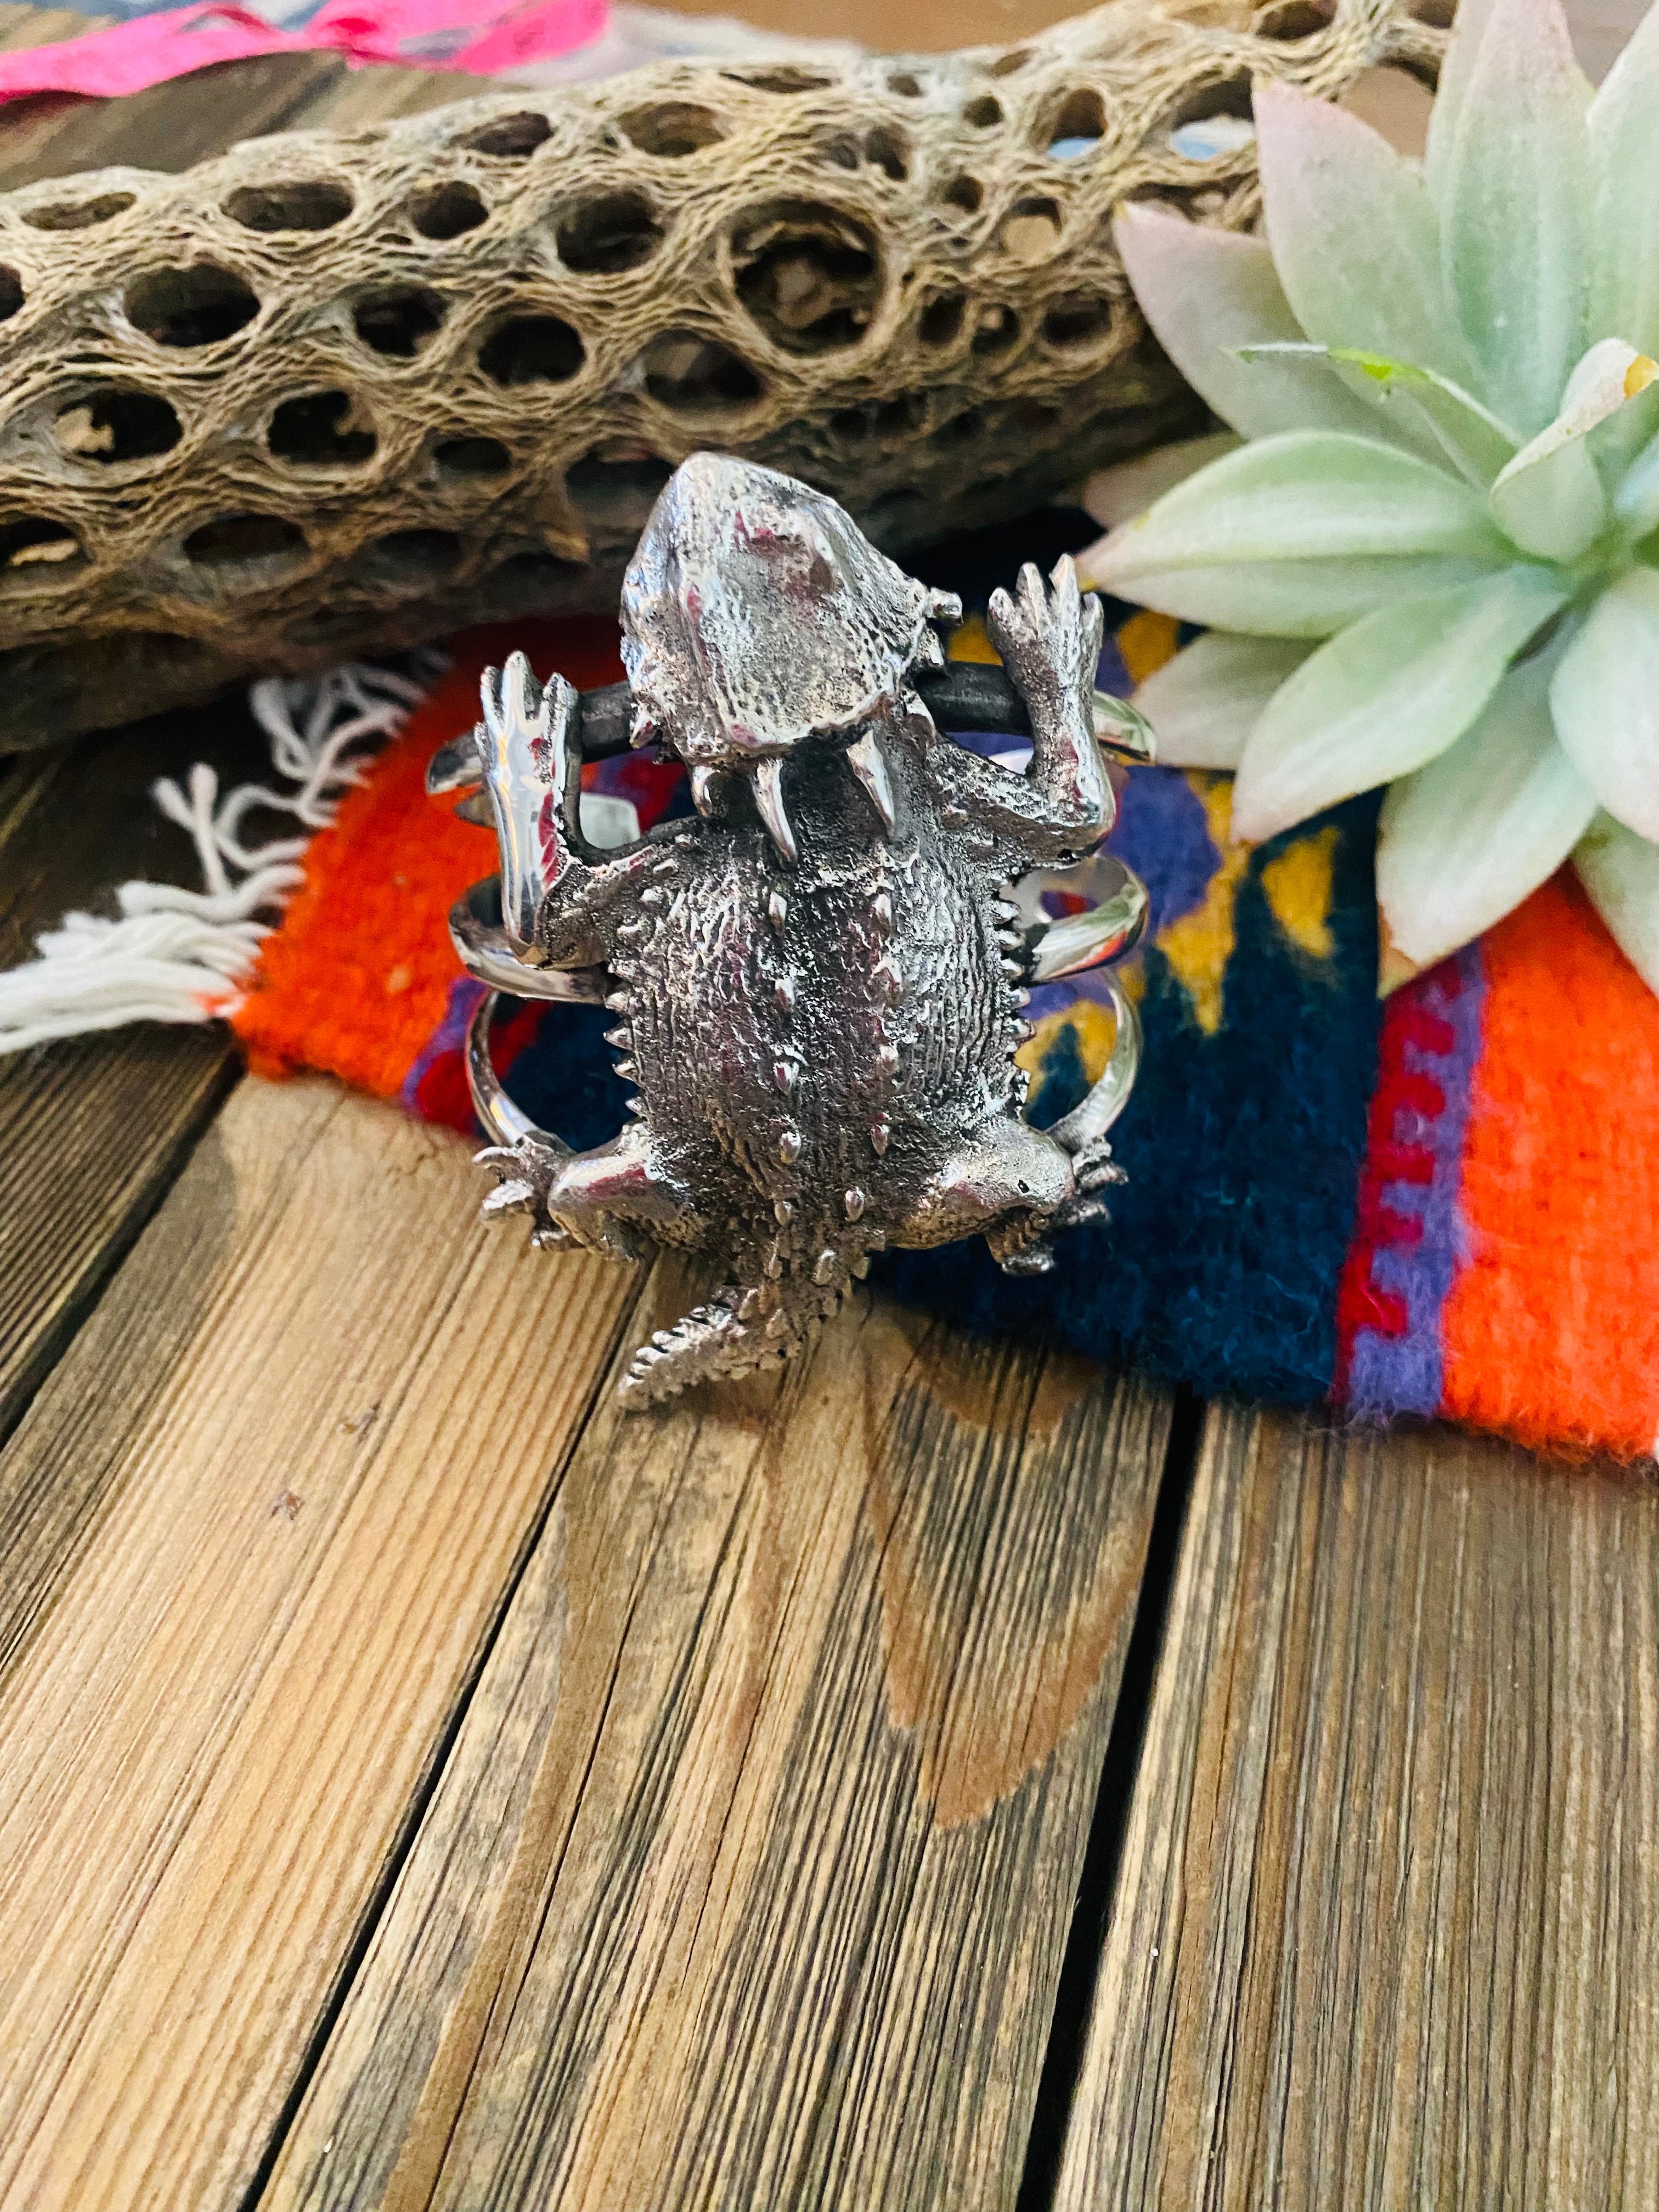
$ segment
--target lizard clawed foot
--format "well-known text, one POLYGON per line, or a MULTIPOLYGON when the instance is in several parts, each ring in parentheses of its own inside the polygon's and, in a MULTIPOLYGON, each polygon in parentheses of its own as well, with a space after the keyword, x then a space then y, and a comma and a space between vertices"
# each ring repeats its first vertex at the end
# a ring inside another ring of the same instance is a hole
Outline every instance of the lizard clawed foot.
POLYGON ((531 1243, 538 1249, 566 1249, 575 1242, 566 1227, 553 1219, 548 1210, 548 1194, 566 1156, 526 1139, 514 1146, 488 1146, 475 1155, 475 1164, 488 1165, 498 1178, 496 1188, 481 1202, 481 1218, 491 1221, 514 1211, 528 1214, 532 1221, 531 1243))
POLYGON ((1109 1186, 1126 1184, 1128 1180, 1127 1171, 1113 1158, 1110 1144, 1103 1139, 1093 1144, 1085 1146, 1073 1158, 1074 1178, 1079 1192, 1092 1193, 1109 1186))
POLYGON ((1062 555, 1047 591, 1035 565, 1024 564, 1013 595, 1000 588, 992 593, 987 610, 987 629, 1012 679, 1035 714, 1046 707, 1051 714, 1063 714, 1092 733, 1094 690, 1103 634, 1103 611, 1097 595, 1081 592, 1072 557, 1062 555))

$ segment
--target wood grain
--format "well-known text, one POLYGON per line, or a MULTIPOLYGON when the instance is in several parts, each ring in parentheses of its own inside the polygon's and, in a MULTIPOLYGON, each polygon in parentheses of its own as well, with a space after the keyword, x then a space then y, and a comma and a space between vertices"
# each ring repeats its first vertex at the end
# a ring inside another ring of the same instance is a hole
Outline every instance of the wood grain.
POLYGON ((0 1686, 0 2203, 9 2212, 231 2212, 248 2187, 358 1930, 366 1920, 637 1291, 629 1273, 586 1259, 535 1258, 476 1221, 477 1174, 455 1139, 321 1083, 241 1085, 0 1459, 4 1674, 0 1686))
POLYGON ((1233 1409, 1212 1412, 1181 1555, 1057 2200, 1060 2212, 1185 2208, 1585 2208, 1659 2202, 1659 1492, 1649 1474, 1538 1465, 1519 1452, 1454 1431, 1337 1436, 1316 1421, 1233 1409))
MULTIPOLYGON (((0 1060, 0 1439, 74 1331, 171 1182, 235 1075, 234 1048, 223 1030, 143 1025, 0 1060)), ((30 958, 37 933, 76 907, 112 913, 109 890, 129 878, 192 884, 199 879, 190 841, 152 805, 151 783, 205 757, 228 779, 245 780, 269 771, 265 744, 240 706, 167 716, 105 738, 18 759, 0 784, 0 968, 30 958)))
MULTIPOLYGON (((224 1031, 143 1025, 0 1062, 0 1440, 69 1339, 165 1191, 236 1074, 237 1056, 224 1031)), ((159 814, 149 795, 154 781, 205 759, 228 782, 268 775, 267 745, 239 699, 138 724, 114 734, 20 759, 0 782, 0 967, 30 957, 35 935, 73 907, 100 906, 114 885, 132 878, 193 884, 198 874, 187 838, 159 814)), ((387 69, 351 72, 334 56, 310 56, 210 70, 131 99, 104 102, 25 102, 0 108, 0 187, 62 168, 117 161, 174 168, 284 120, 349 128, 466 95, 479 88, 473 78, 387 69)), ((40 9, 0 6, 0 43, 27 41, 46 17, 40 9)), ((68 12, 48 21, 51 35, 66 35, 87 20, 68 12)))
MULTIPOLYGON (((877 1302, 841 1319, 807 1362, 654 1418, 619 1416, 604 1401, 580 1447, 263 2203, 263 2208, 575 2207, 1011 2206, 1146 1550, 1170 1407, 1150 1384, 1110 1378, 1067 1357, 974 1343, 877 1302)), ((654 1319, 671 1319, 681 1293, 655 1280, 654 1319)))

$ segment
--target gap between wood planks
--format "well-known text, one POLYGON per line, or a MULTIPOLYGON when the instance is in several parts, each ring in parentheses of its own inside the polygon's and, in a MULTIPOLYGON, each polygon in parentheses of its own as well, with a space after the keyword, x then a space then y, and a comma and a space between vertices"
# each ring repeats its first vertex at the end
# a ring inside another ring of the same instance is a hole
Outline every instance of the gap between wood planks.
MULTIPOLYGON (((1150 1539, 1081 1872, 1079 1877, 1032 2119, 1024 2146, 1018 2212, 1039 2212, 1052 2201, 1072 2099, 1082 2062, 1094 1984, 1136 1769, 1203 1416, 1200 1402, 1185 1393, 1178 1398, 1158 1477, 1150 1539)), ((272 2193, 298 2116, 342 2023, 392 1896, 428 1819, 445 1766, 454 1758, 466 1716, 459 1707, 365 1922, 307 2050, 302 2066, 238 2212, 338 2200, 296 2189, 293 2173, 272 2193)), ((556 1504, 550 1498, 533 1540, 526 1549, 465 1694, 469 1702, 489 1672, 556 1504)), ((412 2204, 393 2183, 386 2197, 376 2191, 363 2203, 412 2204)), ((337 2149, 334 2122, 312 2127, 313 2153, 326 2124, 325 2153, 337 2149)), ((953 2200, 916 2193, 908 2201, 918 2206, 953 2200)), ((856 1327, 852 1316, 842 1317, 842 1328, 856 1327)))
POLYGON ((1085 2056, 1094 1996, 1144 1740, 1203 1428, 1203 1402, 1185 1388, 1177 1390, 1142 1583, 1057 1991, 1016 2212, 1045 2212, 1053 2203, 1085 2056))
MULTIPOLYGON (((258 2202, 270 2208, 565 2203, 641 2208, 754 2202, 1012 2205, 1166 1449, 1164 1395, 1059 1354, 963 1340, 923 1316, 862 1300, 797 1367, 632 1420, 602 1399, 514 1599, 415 1842, 258 2202)), ((677 1267, 660 1264, 647 1292, 651 1322, 671 1319, 687 1297, 677 1267)))

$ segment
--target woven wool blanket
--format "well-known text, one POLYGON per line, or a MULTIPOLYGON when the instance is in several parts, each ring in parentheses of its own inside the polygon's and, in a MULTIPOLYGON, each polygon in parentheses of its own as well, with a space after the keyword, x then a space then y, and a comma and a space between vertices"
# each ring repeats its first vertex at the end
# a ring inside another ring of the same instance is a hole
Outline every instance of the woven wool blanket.
MULTIPOLYGON (((1197 1390, 1304 1404, 1331 1401, 1362 1417, 1449 1415, 1544 1448, 1642 1458, 1659 1443, 1659 1007, 1566 874, 1543 888, 1484 939, 1377 1004, 1373 854, 1376 799, 1358 799, 1255 848, 1230 839, 1230 778, 1150 767, 1130 771, 1109 848, 1148 883, 1152 917, 1140 948, 1116 971, 1138 1002, 1146 1036, 1142 1077, 1113 1139, 1128 1177, 1106 1224, 1068 1235, 1048 1276, 1005 1279, 981 1245, 887 1257, 879 1276, 895 1293, 982 1330, 1034 1331, 1091 1355, 1130 1358, 1197 1390)), ((472 1133, 461 1044, 481 988, 459 973, 446 922, 452 901, 494 865, 493 839, 423 795, 429 755, 476 718, 479 672, 516 646, 584 689, 620 678, 616 624, 582 619, 469 636, 349 790, 289 870, 297 884, 230 1018, 256 1070, 324 1069, 424 1119, 472 1133)), ((496 1024, 493 1047, 504 1081, 534 1119, 581 1147, 615 1133, 624 1099, 599 1010, 524 1003, 496 1024)), ((1040 989, 1030 1006, 1033 1119, 1054 1120, 1103 1069, 1114 1030, 1105 1000, 1088 975, 1040 989)), ((921 573, 977 605, 1023 556, 1051 562, 1077 524, 1055 515, 948 551, 921 573)), ((683 774, 671 763, 640 753, 586 768, 584 805, 608 801, 611 826, 630 832, 688 807, 683 774)), ((1129 696, 1182 640, 1168 617, 1113 604, 1100 684, 1129 696)), ((994 657, 972 613, 953 641, 957 657, 994 657)), ((1013 761, 1018 740, 971 740, 1013 761)))

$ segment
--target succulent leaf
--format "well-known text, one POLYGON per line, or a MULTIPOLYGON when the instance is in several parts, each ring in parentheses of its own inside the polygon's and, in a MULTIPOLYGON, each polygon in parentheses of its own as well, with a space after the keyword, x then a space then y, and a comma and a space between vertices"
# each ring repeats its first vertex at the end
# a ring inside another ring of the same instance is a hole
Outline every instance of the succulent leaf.
POLYGON ((1659 378, 1659 366, 1620 339, 1607 337, 1590 348, 1570 377, 1557 417, 1506 465, 1492 486, 1492 516, 1517 546, 1541 558, 1570 562, 1586 550, 1607 526, 1610 517, 1607 498, 1586 441, 1590 432, 1659 378))
POLYGON ((1591 104, 1588 128, 1592 184, 1594 253, 1587 325, 1590 339, 1621 335, 1648 353, 1659 351, 1659 10, 1654 10, 1640 23, 1591 104))
POLYGON ((1564 654, 1551 686, 1551 709, 1561 745, 1607 812, 1644 839, 1659 841, 1659 571, 1638 567, 1601 594, 1564 654))
POLYGON ((1425 178, 1437 208, 1443 204, 1452 149, 1463 112, 1475 59, 1492 9, 1493 0, 1462 0, 1456 9, 1452 33, 1442 61, 1435 100, 1429 119, 1425 163, 1425 178))
POLYGON ((1511 556, 1474 489, 1428 462, 1379 441, 1333 432, 1300 432, 1250 443, 1168 493, 1145 516, 1109 537, 1088 560, 1090 581, 1176 615, 1237 629, 1297 636, 1325 636, 1363 613, 1438 585, 1453 586, 1504 565, 1511 556))
POLYGON ((1656 435, 1638 455, 1623 477, 1613 502, 1615 515, 1634 543, 1645 538, 1659 526, 1659 435, 1656 435))
POLYGON ((1421 174, 1358 118, 1330 104, 1270 82, 1258 88, 1254 100, 1266 228, 1273 260, 1292 312, 1308 337, 1332 347, 1398 355, 1452 380, 1467 382, 1474 370, 1468 345, 1445 305, 1440 278, 1438 223, 1421 174))
POLYGON ((1487 927, 1571 852, 1587 890, 1644 977, 1659 988, 1659 3, 1594 100, 1573 58, 1560 0, 1461 0, 1419 173, 1350 117, 1278 85, 1256 94, 1267 243, 1218 236, 1143 209, 1119 216, 1126 265, 1168 350, 1248 443, 1182 482, 1085 556, 1091 580, 1171 614, 1220 627, 1172 661, 1140 695, 1170 761, 1237 769, 1235 834, 1258 840, 1361 789, 1389 781, 1378 857, 1388 974, 1396 979, 1487 927))
POLYGON ((1273 371, 1252 370, 1233 358, 1237 348, 1304 337, 1276 275, 1269 247, 1261 240, 1194 225, 1172 213, 1130 204, 1117 216, 1114 235, 1136 296, 1155 334, 1182 374, 1222 420, 1247 438, 1321 428, 1376 435, 1377 427, 1368 406, 1345 389, 1339 378, 1318 362, 1288 362, 1273 371))
POLYGON ((1597 815, 1574 852, 1574 865, 1586 890, 1614 938, 1651 990, 1659 993, 1659 846, 1643 839, 1604 812, 1597 815))
POLYGON ((1548 701, 1549 656, 1541 655, 1507 672, 1472 726, 1442 754, 1390 787, 1381 816, 1376 864, 1377 894, 1388 944, 1395 957, 1385 984, 1443 957, 1499 920, 1553 873, 1570 854, 1595 812, 1595 798, 1555 742, 1548 701))
POLYGON ((1163 446, 1097 471, 1085 482, 1081 503, 1106 529, 1114 528, 1135 519, 1167 491, 1215 459, 1238 448, 1240 441, 1233 433, 1223 432, 1163 446))
POLYGON ((1521 443, 1517 436, 1461 384, 1415 362, 1364 349, 1305 342, 1259 344, 1238 349, 1240 359, 1255 361, 1299 356, 1322 358, 1358 373, 1379 389, 1386 404, 1416 409, 1428 435, 1411 441, 1426 445, 1431 458, 1449 459, 1467 480, 1485 487, 1508 465, 1521 443))
POLYGON ((1254 842, 1348 797, 1419 769, 1468 729, 1498 684, 1510 659, 1565 599, 1563 586, 1546 568, 1517 567, 1468 586, 1377 611, 1352 624, 1311 656, 1282 686, 1261 716, 1247 744, 1235 791, 1231 820, 1237 835, 1254 842))
POLYGON ((1431 179, 1438 204, 1453 303, 1500 411, 1528 435, 1551 420, 1572 364, 1583 350, 1589 232, 1587 85, 1574 59, 1560 8, 1531 0, 1495 0, 1467 82, 1442 176, 1431 179))
POLYGON ((1303 431, 1251 442, 1170 491, 1142 518, 1111 543, 1109 555, 1159 566, 1205 566, 1227 561, 1262 561, 1431 553, 1502 562, 1507 550, 1472 489, 1431 464, 1373 439, 1323 431, 1303 431))
POLYGON ((1168 767, 1236 770, 1251 729, 1275 691, 1308 656, 1310 645, 1282 639, 1248 637, 1212 630, 1184 648, 1139 686, 1135 702, 1157 731, 1159 761, 1168 767))

